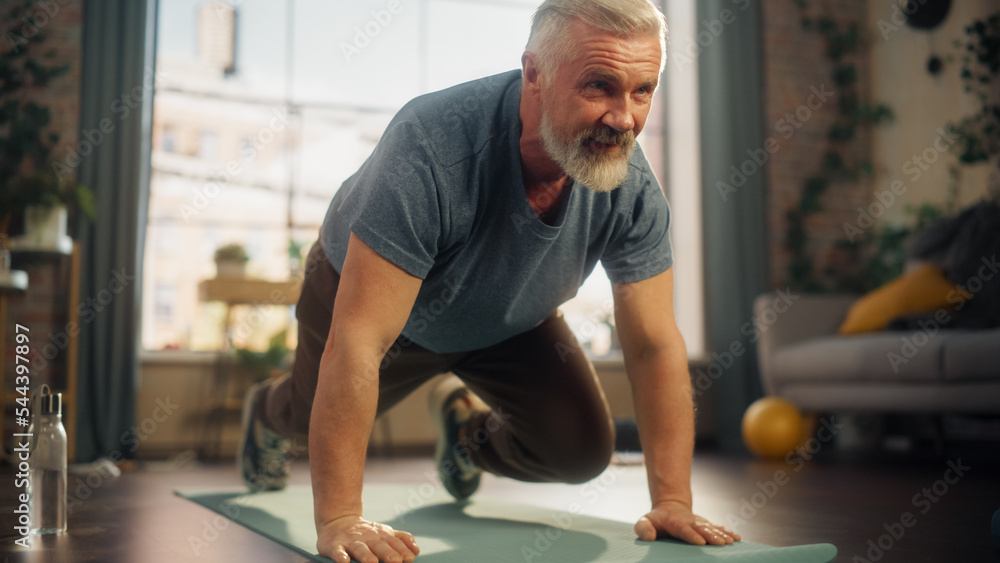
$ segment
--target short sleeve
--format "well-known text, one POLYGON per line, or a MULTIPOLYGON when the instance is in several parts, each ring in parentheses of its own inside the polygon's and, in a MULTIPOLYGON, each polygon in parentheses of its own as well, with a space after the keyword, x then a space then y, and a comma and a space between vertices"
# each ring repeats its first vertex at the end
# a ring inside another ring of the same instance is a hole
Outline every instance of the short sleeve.
POLYGON ((369 247, 391 262, 415 276, 425 278, 432 267, 439 248, 442 230, 442 218, 440 197, 434 170, 436 165, 426 138, 418 126, 410 122, 402 122, 387 129, 372 155, 360 169, 338 211, 350 221, 350 230, 369 247))
POLYGON ((602 265, 611 282, 618 284, 632 283, 648 279, 665 271, 672 266, 672 249, 669 234, 670 212, 667 200, 647 165, 641 172, 641 177, 635 198, 629 198, 623 207, 617 210, 619 217, 618 225, 601 258, 602 265))

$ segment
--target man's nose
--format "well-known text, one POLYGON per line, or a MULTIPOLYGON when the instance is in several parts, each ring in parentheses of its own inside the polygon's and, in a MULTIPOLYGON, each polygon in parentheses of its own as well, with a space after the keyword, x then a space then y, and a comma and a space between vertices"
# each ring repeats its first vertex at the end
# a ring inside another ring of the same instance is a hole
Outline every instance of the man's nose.
POLYGON ((614 129, 620 133, 631 131, 635 126, 632 103, 627 96, 615 100, 602 119, 603 124, 614 129))

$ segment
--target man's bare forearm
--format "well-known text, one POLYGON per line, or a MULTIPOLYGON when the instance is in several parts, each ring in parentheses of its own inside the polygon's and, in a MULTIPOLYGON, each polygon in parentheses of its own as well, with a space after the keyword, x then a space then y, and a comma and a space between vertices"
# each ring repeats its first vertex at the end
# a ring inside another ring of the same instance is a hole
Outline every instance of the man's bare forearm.
POLYGON ((682 338, 678 335, 672 339, 674 345, 652 350, 626 363, 632 387, 640 439, 643 449, 651 498, 653 506, 668 501, 678 501, 691 508, 690 475, 694 441, 694 412, 686 354, 682 338))
POLYGON ((328 348, 321 359, 318 383, 311 416, 309 437, 310 467, 313 490, 315 520, 318 527, 342 516, 363 514, 361 497, 366 450, 377 407, 378 395, 378 368, 380 356, 373 347, 343 342, 328 348))

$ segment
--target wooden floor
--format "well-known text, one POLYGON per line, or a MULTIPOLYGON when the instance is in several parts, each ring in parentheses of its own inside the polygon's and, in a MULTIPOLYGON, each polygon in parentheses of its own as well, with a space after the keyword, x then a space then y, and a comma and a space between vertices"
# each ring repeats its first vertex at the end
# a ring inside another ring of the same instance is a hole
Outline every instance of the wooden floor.
MULTIPOLYGON (((880 553, 867 551, 890 529, 904 532, 878 560, 882 562, 1000 562, 1000 544, 990 537, 990 517, 1000 506, 1000 466, 995 455, 971 448, 938 456, 895 456, 875 461, 822 455, 807 461, 765 463, 748 458, 698 452, 694 465, 693 482, 696 513, 736 526, 746 540, 780 546, 821 542, 833 543, 839 550, 838 562, 873 561, 880 553), (898 525, 905 512, 914 515, 909 528, 898 525), (962 475, 949 471, 950 463, 963 466, 962 475)), ((81 500, 69 516, 69 534, 38 541, 29 553, 13 545, 14 507, 12 467, 4 465, 0 474, 0 562, 81 563, 267 562, 278 563, 304 562, 308 560, 242 527, 218 520, 212 512, 173 495, 174 488, 196 486, 232 486, 237 483, 232 465, 206 465, 190 462, 181 467, 152 464, 112 480, 93 475, 71 476, 69 494, 81 500)), ((589 514, 631 522, 643 513, 648 503, 642 466, 613 466, 600 479, 583 486, 527 484, 486 476, 480 494, 558 509, 580 502, 589 514)), ((371 459, 366 477, 369 482, 413 483, 415 492, 425 483, 434 483, 432 461, 424 458, 396 460, 371 459)), ((299 462, 294 469, 293 483, 308 484, 308 465, 299 462)), ((881 539, 883 547, 889 545, 889 536, 881 539)))

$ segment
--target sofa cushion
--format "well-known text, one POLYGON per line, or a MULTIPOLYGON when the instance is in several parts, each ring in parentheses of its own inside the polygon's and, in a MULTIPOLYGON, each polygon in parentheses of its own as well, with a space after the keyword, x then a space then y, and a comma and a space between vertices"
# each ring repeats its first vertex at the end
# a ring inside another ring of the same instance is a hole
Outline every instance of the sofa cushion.
POLYGON ((974 380, 1000 380, 1000 329, 984 331, 966 332, 950 338, 944 349, 943 355, 944 379, 949 380, 959 381, 974 380))
POLYGON ((848 310, 846 318, 837 332, 842 335, 858 334, 884 330, 891 320, 901 316, 927 311, 952 308, 954 304, 964 298, 972 297, 951 283, 939 269, 929 264, 924 264, 900 276, 857 300, 848 310))
POLYGON ((777 350, 774 357, 774 379, 779 382, 862 381, 908 381, 939 382, 943 380, 942 363, 943 349, 952 336, 941 332, 931 337, 922 332, 885 332, 874 334, 826 337, 812 340, 777 350))

